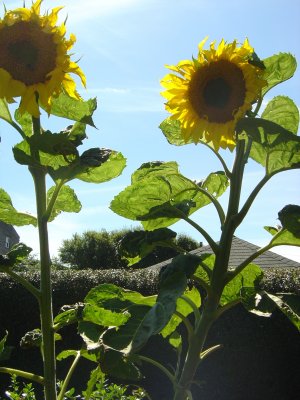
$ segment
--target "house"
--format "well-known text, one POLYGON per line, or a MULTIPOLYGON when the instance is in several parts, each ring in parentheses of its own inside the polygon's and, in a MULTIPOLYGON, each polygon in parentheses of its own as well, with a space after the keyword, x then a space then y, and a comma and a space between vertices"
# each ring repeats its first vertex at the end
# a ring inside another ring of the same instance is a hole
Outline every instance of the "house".
MULTIPOLYGON (((232 244, 231 252, 229 262, 229 267, 235 268, 240 264, 246 259, 254 253, 259 250, 260 247, 234 236, 232 244)), ((277 267, 285 268, 289 267, 293 267, 300 268, 300 263, 292 260, 270 251, 267 251, 252 261, 252 263, 256 264, 262 268, 277 267)), ((206 245, 198 248, 190 252, 190 254, 200 255, 205 253, 214 254, 210 246, 206 245)), ((149 268, 157 268, 165 266, 169 264, 171 261, 170 259, 159 263, 149 268)))
POLYGON ((12 225, 7 224, 1 221, 0 222, 0 254, 3 255, 7 253, 11 248, 13 245, 19 243, 20 238, 18 234, 12 225))

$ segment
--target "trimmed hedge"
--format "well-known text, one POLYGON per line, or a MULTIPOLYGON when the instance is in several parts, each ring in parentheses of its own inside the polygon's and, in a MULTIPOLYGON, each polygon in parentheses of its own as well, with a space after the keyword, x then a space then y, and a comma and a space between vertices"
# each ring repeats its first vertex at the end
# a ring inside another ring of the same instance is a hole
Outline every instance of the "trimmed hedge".
MULTIPOLYGON (((195 399, 218 400, 296 400, 300 390, 300 369, 299 365, 300 349, 299 333, 279 311, 270 318, 262 318, 246 312, 240 305, 223 315, 212 327, 207 346, 223 343, 223 348, 206 359, 199 371, 201 382, 200 388, 195 386, 195 399)), ((82 300, 91 288, 101 283, 113 283, 132 290, 137 290, 146 295, 157 293, 159 269, 148 268, 144 270, 129 271, 117 270, 95 271, 91 270, 79 271, 72 270, 56 271, 52 273, 54 314, 65 304, 72 304, 82 300)), ((5 330, 9 331, 8 344, 18 347, 19 342, 24 333, 39 326, 39 318, 36 300, 23 288, 5 275, 0 273, 0 337, 4 336, 5 330)), ((262 287, 270 292, 289 292, 300 294, 300 269, 277 269, 273 268, 265 271, 262 287)), ((163 376, 152 366, 145 366, 144 371, 147 377, 143 384, 152 396, 153 400, 171 400, 171 387, 163 376)), ((9 366, 41 373, 41 363, 38 349, 24 350, 17 349, 9 363, 9 366)), ((174 360, 174 351, 157 335, 151 339, 143 352, 167 364, 174 360)), ((64 348, 78 348, 81 342, 72 326, 62 330, 63 342, 57 342, 58 352, 64 348)), ((91 365, 83 361, 74 378, 74 383, 83 382, 88 377, 91 365)), ((0 374, 0 398, 4 398, 3 394, 9 380, 6 376, 0 374)), ((57 363, 59 375, 64 376, 71 360, 57 363)), ((39 273, 23 273, 36 286, 39 282, 39 273)))

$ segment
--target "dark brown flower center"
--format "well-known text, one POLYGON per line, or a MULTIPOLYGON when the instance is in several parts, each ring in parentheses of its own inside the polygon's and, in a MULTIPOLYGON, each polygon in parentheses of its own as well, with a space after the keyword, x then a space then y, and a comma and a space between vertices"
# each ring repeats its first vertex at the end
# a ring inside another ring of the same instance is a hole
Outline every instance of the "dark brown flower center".
POLYGON ((19 21, 12 25, 3 27, 0 31, 0 68, 4 69, 11 75, 13 79, 23 82, 27 86, 39 83, 44 83, 49 79, 48 74, 55 69, 56 63, 57 47, 53 39, 53 34, 45 32, 42 29, 37 23, 29 21, 19 21))
POLYGON ((225 123, 233 119, 235 113, 244 103, 246 93, 246 89, 244 77, 242 70, 235 64, 227 60, 221 60, 212 62, 208 65, 199 68, 195 73, 191 80, 188 93, 190 102, 193 108, 200 118, 205 118, 210 122, 221 123, 225 123))

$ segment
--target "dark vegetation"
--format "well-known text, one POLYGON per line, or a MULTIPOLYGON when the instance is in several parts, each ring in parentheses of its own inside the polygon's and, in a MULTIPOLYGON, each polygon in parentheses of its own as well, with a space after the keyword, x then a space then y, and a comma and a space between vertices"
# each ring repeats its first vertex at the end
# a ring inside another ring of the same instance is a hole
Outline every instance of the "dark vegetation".
MULTIPOLYGON (((195 399, 216 400, 296 400, 300 390, 299 372, 300 341, 298 332, 282 314, 277 312, 270 318, 264 318, 248 313, 240 306, 236 306, 221 317, 212 328, 208 345, 223 344, 222 348, 207 358, 201 367, 201 386, 194 386, 195 399)), ((27 332, 39 326, 39 318, 36 300, 19 285, 3 274, 0 274, 0 336, 4 336, 6 329, 9 333, 8 344, 15 347, 8 366, 19 368, 39 373, 41 368, 39 351, 36 347, 32 349, 20 349, 19 344, 21 338, 27 332)), ((158 269, 147 268, 143 270, 114 270, 94 271, 90 269, 82 271, 68 270, 52 272, 53 286, 54 311, 55 315, 62 305, 75 303, 81 301, 91 288, 101 283, 113 283, 132 290, 136 290, 148 295, 156 293, 159 273, 158 269)), ((290 292, 300 294, 300 271, 296 269, 267 269, 261 286, 270 292, 290 292)), ((161 373, 151 366, 144 365, 143 370, 147 377, 141 384, 148 390, 154 400, 169 400, 171 396, 171 389, 167 380, 161 373)), ((159 335, 151 339, 143 351, 147 355, 162 361, 165 365, 174 362, 174 352, 159 335)), ((57 342, 58 351, 67 348, 80 348, 81 342, 77 335, 75 325, 62 329, 63 342, 57 342)), ((82 389, 92 366, 89 362, 82 361, 71 384, 82 389)), ((0 399, 4 398, 3 394, 9 383, 9 376, 0 375, 0 399)), ((28 272, 23 274, 35 285, 39 285, 39 272, 28 272)), ((58 362, 58 375, 63 376, 69 366, 70 360, 58 362)))
MULTIPOLYGON (((71 239, 64 240, 59 250, 59 262, 64 263, 76 269, 118 269, 127 267, 127 262, 121 256, 120 251, 120 240, 132 230, 128 229, 109 231, 104 230, 98 231, 87 231, 82 234, 74 234, 71 239)), ((175 249, 164 247, 158 247, 134 266, 138 268, 142 268, 150 266, 173 257, 179 253, 175 249)), ((179 234, 174 243, 186 251, 190 251, 199 247, 198 243, 187 235, 179 234)))

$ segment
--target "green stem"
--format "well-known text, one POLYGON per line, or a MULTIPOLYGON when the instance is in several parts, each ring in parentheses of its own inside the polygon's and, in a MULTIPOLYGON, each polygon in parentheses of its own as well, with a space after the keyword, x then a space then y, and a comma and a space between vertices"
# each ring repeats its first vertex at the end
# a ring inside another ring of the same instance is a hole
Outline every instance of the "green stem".
POLYGON ((39 289, 38 289, 24 278, 18 274, 9 269, 4 271, 13 279, 17 282, 19 283, 32 294, 36 297, 38 301, 40 301, 41 295, 41 293, 39 289))
POLYGON ((184 316, 184 315, 177 311, 175 311, 174 314, 180 318, 184 324, 188 332, 188 337, 190 338, 192 336, 193 332, 193 327, 188 318, 184 316))
POLYGON ((45 212, 44 216, 45 220, 47 220, 48 221, 51 215, 53 208, 58 196, 61 189, 65 182, 66 181, 61 180, 56 186, 53 193, 51 198, 47 206, 46 212, 45 212))
POLYGON ((142 355, 137 355, 138 359, 139 359, 142 361, 148 362, 149 363, 160 369, 169 379, 174 386, 174 377, 170 371, 161 364, 158 362, 152 359, 142 355))
MULTIPOLYGON (((51 271, 51 264, 49 252, 49 245, 47 223, 45 216, 47 204, 46 191, 46 170, 41 166, 29 168, 34 180, 36 199, 37 214, 40 249, 41 278, 40 287, 41 294, 40 305, 41 328, 43 340, 42 347, 45 387, 45 400, 56 400, 57 396, 56 391, 56 369, 55 346, 53 323, 52 300, 51 271)), ((32 117, 33 127, 33 133, 37 136, 41 135, 40 119, 32 117)), ((39 153, 37 149, 32 149, 32 155, 39 163, 39 153)))
POLYGON ((204 142, 201 143, 203 144, 212 151, 217 158, 218 158, 222 165, 225 173, 228 178, 232 177, 231 176, 231 173, 226 164, 224 160, 218 152, 214 150, 211 146, 204 142))
POLYGON ((202 313, 198 323, 196 325, 194 334, 190 340, 185 362, 182 371, 178 384, 175 391, 174 400, 186 400, 190 386, 192 382, 197 369, 201 361, 201 353, 205 344, 206 338, 212 323, 216 320, 217 316, 220 298, 225 285, 225 279, 228 268, 228 264, 234 232, 237 226, 235 219, 238 212, 241 190, 244 167, 247 161, 245 158, 245 141, 238 141, 236 152, 236 156, 232 172, 228 208, 227 213, 216 255, 215 264, 211 279, 211 290, 207 293, 207 297, 203 307, 202 313))
POLYGON ((57 398, 57 400, 63 400, 65 392, 66 392, 68 385, 73 374, 79 361, 81 356, 80 351, 78 351, 76 356, 72 364, 64 381, 59 394, 57 398))
POLYGON ((218 213, 221 224, 222 227, 223 225, 225 220, 225 216, 224 211, 221 205, 214 196, 207 191, 199 187, 198 189, 202 194, 206 195, 209 199, 214 205, 218 213))
POLYGON ((12 375, 16 375, 23 378, 33 381, 42 385, 44 385, 44 378, 40 376, 33 373, 28 372, 16 369, 3 367, 0 367, 0 373, 4 373, 12 375))

